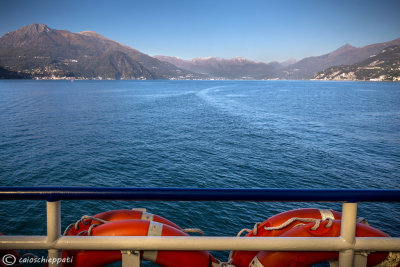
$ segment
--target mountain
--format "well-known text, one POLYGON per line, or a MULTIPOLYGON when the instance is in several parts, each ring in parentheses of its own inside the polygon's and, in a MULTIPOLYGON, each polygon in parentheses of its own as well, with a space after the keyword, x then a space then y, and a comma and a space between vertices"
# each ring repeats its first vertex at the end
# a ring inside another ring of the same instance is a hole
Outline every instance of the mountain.
POLYGON ((395 45, 400 45, 400 38, 389 42, 373 44, 359 48, 346 44, 334 51, 320 56, 307 57, 299 61, 291 60, 280 63, 275 62, 267 63, 259 63, 240 58, 228 59, 224 59, 211 57, 207 58, 198 58, 190 60, 183 60, 175 57, 163 56, 154 56, 158 59, 172 64, 182 69, 203 74, 215 78, 240 79, 310 79, 314 78, 316 73, 333 66, 346 65, 352 65, 367 59, 372 56, 377 54, 384 48, 395 45))
POLYGON ((400 45, 395 46, 390 46, 383 49, 376 55, 372 55, 367 59, 359 63, 351 65, 343 65, 331 67, 323 71, 319 72, 315 75, 314 79, 325 80, 361 80, 384 81, 400 81, 400 45))
POLYGON ((10 72, 17 73, 34 78, 70 78, 93 79, 176 79, 199 78, 199 75, 180 69, 171 64, 149 56, 139 51, 105 37, 97 33, 90 31, 75 33, 64 30, 54 30, 43 24, 32 24, 6 34, 0 38, 0 67, 10 72))
POLYGON ((389 42, 374 44, 359 48, 347 44, 332 52, 324 55, 305 58, 299 61, 291 60, 282 63, 274 62, 266 63, 256 62, 239 57, 227 59, 213 57, 188 60, 167 56, 160 56, 152 57, 125 45, 107 38, 93 31, 87 31, 75 33, 65 30, 50 29, 46 24, 32 24, 6 34, 0 38, 0 78, 63 79, 201 79, 309 79, 314 78, 316 73, 334 66, 351 66, 364 61, 376 55, 386 48, 400 45, 400 38, 389 42))
POLYGON ((31 77, 30 75, 22 73, 12 71, 5 69, 0 66, 0 79, 30 79, 31 77))
POLYGON ((334 51, 330 53, 319 56, 305 58, 285 68, 278 78, 287 79, 309 79, 314 77, 316 72, 323 70, 332 66, 343 65, 351 65, 365 60, 371 56, 375 55, 385 48, 391 46, 396 45, 400 45, 400 38, 389 42, 373 44, 364 47, 358 48, 352 46, 347 44, 334 51))
POLYGON ((283 66, 277 62, 265 63, 256 62, 238 57, 231 59, 226 59, 213 57, 201 58, 197 58, 190 60, 184 60, 176 57, 164 56, 160 55, 154 57, 160 60, 170 63, 182 69, 202 74, 212 78, 231 79, 267 79, 275 77, 279 71, 283 66))
POLYGON ((286 67, 290 65, 294 64, 299 61, 295 60, 297 59, 291 58, 285 61, 281 62, 280 61, 280 65, 284 67, 286 67))

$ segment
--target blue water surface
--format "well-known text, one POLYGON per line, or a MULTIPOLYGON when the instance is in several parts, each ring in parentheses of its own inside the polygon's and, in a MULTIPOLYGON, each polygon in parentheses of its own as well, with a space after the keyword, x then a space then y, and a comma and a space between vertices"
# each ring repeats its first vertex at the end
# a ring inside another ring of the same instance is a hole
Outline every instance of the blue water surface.
MULTIPOLYGON (((345 188, 400 189, 400 83, 361 82, 273 81, 8 81, 0 81, 0 186, 177 187, 214 188, 345 188)), ((141 207, 165 217, 183 227, 200 227, 207 235, 232 236, 243 228, 251 228, 255 222, 260 222, 279 212, 302 207, 320 207, 340 210, 340 203, 171 202, 87 201, 63 201, 62 206, 62 222, 64 227, 86 214, 92 215, 110 209, 141 207)), ((0 231, 9 234, 45 234, 45 201, 3 201, 0 211, 0 231)), ((359 215, 367 218, 371 224, 393 236, 400 236, 400 205, 385 203, 360 203, 359 215)), ((223 261, 228 254, 216 253, 223 261)))

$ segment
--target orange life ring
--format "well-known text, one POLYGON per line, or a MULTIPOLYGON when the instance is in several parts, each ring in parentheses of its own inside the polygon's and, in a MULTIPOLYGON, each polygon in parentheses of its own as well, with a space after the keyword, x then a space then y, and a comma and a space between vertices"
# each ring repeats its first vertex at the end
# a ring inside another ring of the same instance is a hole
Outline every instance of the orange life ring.
MULTIPOLYGON (((174 236, 186 236, 189 235, 180 230, 171 226, 151 221, 139 220, 122 220, 106 223, 93 228, 91 234, 93 236, 174 236)), ((217 262, 208 251, 146 251, 141 253, 141 258, 148 260, 165 267, 180 267, 184 266, 201 267, 206 267, 210 266, 212 262, 217 262)), ((63 257, 73 257, 73 262, 64 264, 65 267, 100 267, 115 262, 120 261, 122 257, 120 251, 63 251, 63 257)))
POLYGON ((168 225, 181 230, 179 226, 165 218, 158 215, 153 214, 138 210, 120 209, 122 210, 114 210, 103 212, 89 217, 91 218, 81 219, 77 224, 68 229, 65 235, 69 236, 73 236, 77 235, 83 231, 87 231, 92 224, 101 223, 100 221, 96 221, 95 219, 90 219, 92 218, 96 218, 110 222, 114 221, 132 219, 140 219, 149 221, 153 221, 168 225))
MULTIPOLYGON (((261 251, 254 258, 248 267, 260 267, 264 266, 273 267, 282 267, 286 266, 307 267, 320 262, 334 260, 338 260, 338 252, 321 251, 317 252, 309 251, 304 252, 296 251, 291 252, 289 251, 282 252, 276 251, 261 251)), ((328 226, 329 221, 322 221, 319 227, 315 230, 310 229, 316 224, 310 223, 293 228, 282 234, 281 237, 336 237, 340 236, 341 220, 333 220, 331 226, 328 226)), ((381 231, 365 224, 357 223, 356 232, 356 236, 363 237, 388 237, 388 235, 381 231)), ((385 260, 388 253, 384 252, 379 252, 377 253, 372 253, 368 255, 368 262, 367 266, 374 266, 385 260)))
MULTIPOLYGON (((265 227, 276 227, 281 225, 293 218, 304 218, 319 219, 323 220, 328 219, 341 219, 341 213, 336 211, 330 210, 311 208, 306 208, 304 209, 298 209, 284 212, 273 216, 268 219, 262 223, 257 225, 254 230, 251 231, 244 236, 249 237, 270 237, 279 236, 290 229, 299 224, 304 223, 300 221, 295 220, 285 227, 281 229, 271 230, 266 230, 265 227)), ((258 251, 234 251, 231 256, 233 265, 239 267, 247 267, 255 256, 257 255, 258 251)))

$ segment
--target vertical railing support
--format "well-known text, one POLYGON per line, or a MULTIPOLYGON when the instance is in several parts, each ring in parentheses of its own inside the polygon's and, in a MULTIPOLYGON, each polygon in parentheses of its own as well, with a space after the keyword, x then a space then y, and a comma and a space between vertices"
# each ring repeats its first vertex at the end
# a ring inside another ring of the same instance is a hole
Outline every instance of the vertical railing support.
MULTIPOLYGON (((341 238, 347 243, 354 245, 355 243, 356 224, 357 212, 357 203, 343 203, 342 208, 341 232, 341 238)), ((348 267, 353 266, 354 250, 349 248, 348 250, 340 251, 339 256, 339 267, 348 267)))
MULTIPOLYGON (((61 205, 60 201, 47 201, 47 243, 54 243, 61 235, 61 205)), ((48 267, 57 267, 61 266, 61 263, 58 263, 57 259, 61 258, 61 251, 54 249, 48 249, 48 259, 53 259, 49 261, 48 267)))
POLYGON ((364 253, 355 253, 354 257, 353 266, 354 267, 367 267, 367 255, 364 253))
POLYGON ((121 251, 122 255, 122 267, 140 267, 141 265, 140 252, 138 251, 121 251))

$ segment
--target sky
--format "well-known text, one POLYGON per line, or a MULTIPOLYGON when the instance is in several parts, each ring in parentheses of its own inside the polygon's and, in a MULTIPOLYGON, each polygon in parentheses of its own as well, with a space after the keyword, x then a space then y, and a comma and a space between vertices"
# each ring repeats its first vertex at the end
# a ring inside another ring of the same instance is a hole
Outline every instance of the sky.
POLYGON ((299 60, 305 57, 326 54, 348 43, 354 46, 359 47, 374 43, 389 41, 400 37, 400 0, 377 0, 373 1, 337 0, 224 0, 129 0, 125 1, 111 0, 0 0, 0 36, 23 26, 35 23, 43 23, 54 29, 61 29, 76 32, 90 30, 139 50, 152 56, 159 55, 175 56, 185 59, 210 56, 226 58, 241 57, 260 62, 283 61, 292 58, 299 60))

